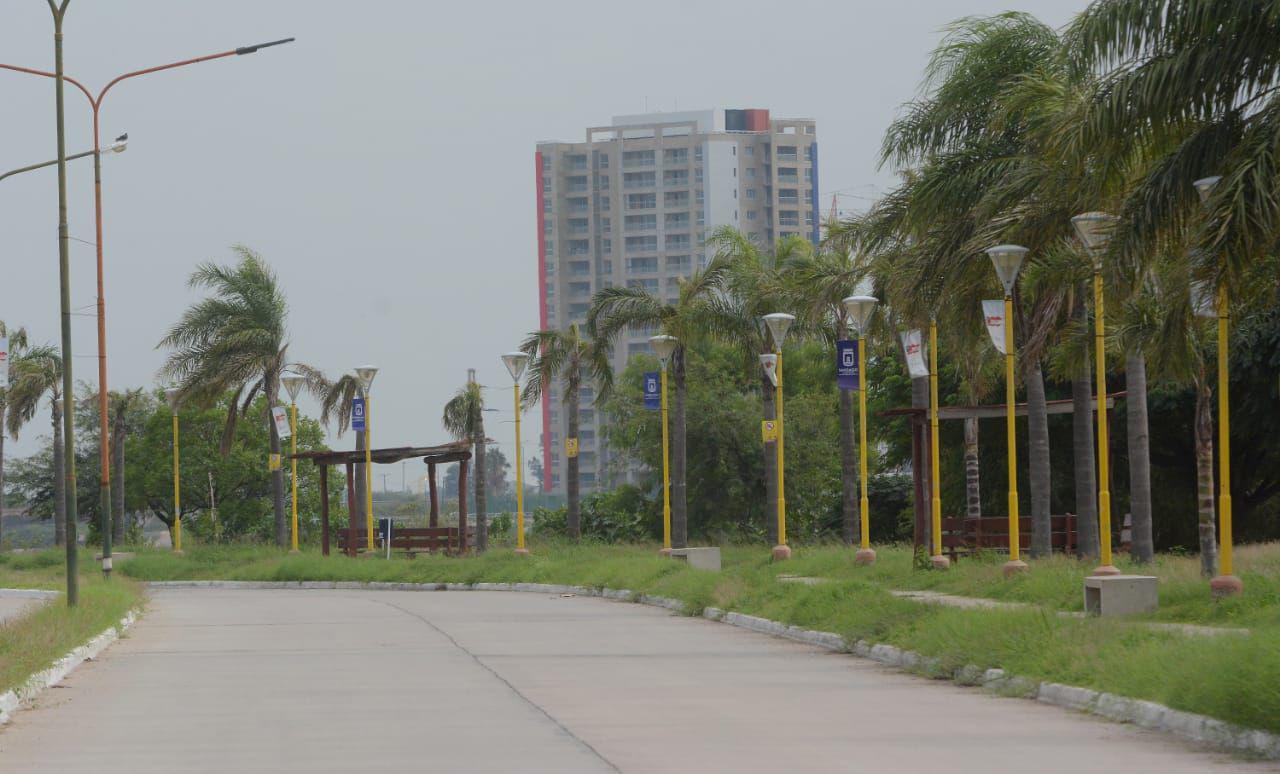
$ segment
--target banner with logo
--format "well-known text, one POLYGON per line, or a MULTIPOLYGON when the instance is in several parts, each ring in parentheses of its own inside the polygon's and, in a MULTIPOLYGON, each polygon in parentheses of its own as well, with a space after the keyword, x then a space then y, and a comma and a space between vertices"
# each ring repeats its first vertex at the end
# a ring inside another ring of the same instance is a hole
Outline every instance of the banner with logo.
POLYGON ((651 372, 645 372, 643 375, 643 389, 644 409, 652 411, 656 411, 661 409, 661 399, 660 388, 661 374, 658 370, 651 372))
POLYGON ((858 340, 843 340, 836 342, 836 368, 838 389, 845 390, 860 390, 860 378, 858 358, 858 340))
POLYGON ((997 351, 1001 354, 1006 354, 1005 345, 1005 335, 1004 304, 1003 300, 982 300, 982 306, 985 326, 997 351))
POLYGON ((8 338, 0 335, 0 389, 6 389, 8 386, 8 363, 9 357, 8 338))
POLYGON ((575 437, 573 438, 566 438, 565 443, 567 457, 574 458, 579 455, 579 439, 575 437))
POLYGON ((774 387, 778 387, 778 375, 777 370, 778 356, 775 354, 760 354, 759 359, 766 376, 774 387))
POLYGON ((917 329, 900 332, 901 338, 911 379, 929 377, 929 371, 924 358, 924 352, 922 344, 922 331, 917 329))
POLYGON ((288 409, 282 406, 273 406, 271 411, 279 439, 286 439, 290 437, 291 431, 288 415, 288 409))
POLYGON ((354 397, 352 401, 351 416, 350 421, 352 430, 356 432, 362 432, 366 430, 365 415, 365 403, 362 397, 354 397))
POLYGON ((762 439, 763 443, 776 443, 778 439, 778 427, 775 420, 762 420, 762 439))
POLYGON ((281 469, 281 454, 277 453, 271 453, 269 456, 269 472, 274 472, 281 469))

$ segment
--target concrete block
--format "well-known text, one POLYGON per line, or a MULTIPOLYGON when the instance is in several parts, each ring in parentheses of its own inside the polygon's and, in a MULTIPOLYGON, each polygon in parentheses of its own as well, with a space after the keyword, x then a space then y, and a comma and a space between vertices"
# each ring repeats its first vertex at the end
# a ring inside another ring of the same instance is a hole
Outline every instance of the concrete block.
POLYGON ((1110 576, 1090 576, 1085 578, 1084 587, 1084 605, 1086 613, 1104 616, 1123 616, 1154 612, 1158 607, 1158 579, 1153 576, 1127 575, 1112 575, 1110 576))
POLYGON ((691 568, 716 571, 721 571, 721 555, 719 547, 698 547, 694 548, 688 548, 672 549, 670 555, 671 559, 685 561, 691 568))

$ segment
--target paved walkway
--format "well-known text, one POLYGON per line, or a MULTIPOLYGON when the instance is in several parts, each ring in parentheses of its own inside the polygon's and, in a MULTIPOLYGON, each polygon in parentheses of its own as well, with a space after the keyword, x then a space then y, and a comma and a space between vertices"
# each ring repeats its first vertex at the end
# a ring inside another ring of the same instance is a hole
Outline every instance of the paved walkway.
POLYGON ((6 589, 0 589, 0 623, 26 615, 41 605, 46 603, 57 596, 57 592, 22 589, 6 589))
POLYGON ((892 672, 871 662, 635 604, 527 593, 168 589, 157 591, 147 614, 127 636, 0 731, 0 772, 143 773, 158 772, 694 772, 1007 771, 1064 772, 1212 772, 1261 770, 1265 767, 1191 749, 1176 740, 1023 700, 994 698, 978 691, 892 672))

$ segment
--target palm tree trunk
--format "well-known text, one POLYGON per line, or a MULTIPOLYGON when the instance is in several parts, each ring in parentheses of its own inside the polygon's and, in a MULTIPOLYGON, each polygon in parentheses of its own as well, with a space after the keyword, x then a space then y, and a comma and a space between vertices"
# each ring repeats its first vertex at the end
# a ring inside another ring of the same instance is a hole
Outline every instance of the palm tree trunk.
MULTIPOLYGON (((358 462, 353 467, 354 485, 356 508, 349 516, 349 528, 362 528, 365 523, 365 512, 366 501, 364 462, 358 462)), ((361 452, 366 448, 365 431, 356 431, 356 451, 361 452)), ((364 455, 358 455, 362 461, 364 455)))
POLYGON ((674 404, 672 414, 671 446, 672 466, 671 475, 672 548, 685 548, 688 544, 688 528, 686 462, 686 389, 685 351, 683 346, 678 346, 673 353, 672 358, 675 386, 674 404))
POLYGON ((1100 552, 1093 423, 1091 370, 1087 358, 1081 368, 1075 375, 1071 383, 1073 407, 1073 471, 1077 525, 1077 555, 1081 557, 1097 558, 1100 552))
MULTIPOLYGON (((289 531, 285 515, 284 498, 285 490, 284 481, 283 464, 271 473, 272 482, 275 540, 278 547, 284 548, 289 545, 289 531)), ((269 414, 270 452, 278 456, 281 452, 281 441, 277 433, 274 420, 269 414)), ((274 405, 274 400, 269 400, 268 405, 274 405)))
POLYGON ((851 390, 839 390, 839 419, 841 440, 842 516, 842 537, 846 545, 853 545, 859 542, 860 532, 858 521, 859 517, 859 497, 856 467, 856 446, 854 440, 853 397, 855 393, 851 390))
POLYGON ((966 417, 964 421, 964 457, 966 481, 966 518, 976 519, 981 517, 980 461, 979 450, 979 421, 977 417, 966 417))
POLYGON ((1196 382, 1196 393, 1194 431, 1196 455, 1201 572, 1204 577, 1211 578, 1217 575, 1216 517, 1214 497, 1215 481, 1214 477, 1213 400, 1212 390, 1207 379, 1202 375, 1196 382))
POLYGON ((1130 487, 1130 510, 1132 518, 1132 544, 1131 555, 1136 561, 1144 563, 1152 561, 1154 556, 1152 513, 1152 498, 1150 478, 1150 443, 1148 421, 1145 357, 1141 350, 1135 348, 1126 356, 1126 385, 1128 409, 1126 413, 1130 487))
POLYGON ((66 519, 67 512, 65 499, 66 495, 65 467, 64 463, 62 429, 62 413, 59 400, 55 397, 51 406, 51 414, 53 431, 52 440, 54 487, 54 529, 56 546, 64 546, 67 540, 66 519))
MULTIPOLYGON (((3 550, 4 543, 3 522, 5 506, 4 487, 4 436, 3 427, 0 427, 0 550, 3 550)), ((0 420, 4 420, 5 406, 3 402, 0 402, 0 420)))
POLYGON ((486 448, 482 414, 477 420, 476 435, 474 440, 475 454, 475 474, 476 534, 476 552, 482 552, 487 550, 487 516, 486 469, 486 448))
POLYGON ((1032 537, 1030 551, 1031 557, 1044 557, 1050 555, 1052 548, 1051 523, 1051 476, 1047 405, 1041 364, 1036 360, 1028 371, 1026 380, 1029 427, 1029 480, 1031 491, 1032 519, 1032 537))
POLYGON ((123 411, 118 409, 118 413, 113 424, 111 439, 112 445, 110 451, 112 468, 111 472, 113 509, 111 529, 114 543, 123 545, 125 518, 124 510, 125 500, 124 445, 126 430, 123 411))
MULTIPOLYGON (((777 453, 776 442, 763 443, 763 465, 766 491, 765 524, 770 546, 777 544, 778 508, 777 485, 777 453)), ((775 394, 776 390, 768 377, 761 375, 762 410, 764 421, 776 420, 775 394)))
MULTIPOLYGON (((579 541, 581 534, 580 505, 579 457, 576 453, 567 457, 566 471, 567 475, 566 487, 567 507, 566 526, 569 538, 579 541)), ((576 383, 572 385, 566 400, 568 438, 578 439, 579 429, 580 390, 576 383)))

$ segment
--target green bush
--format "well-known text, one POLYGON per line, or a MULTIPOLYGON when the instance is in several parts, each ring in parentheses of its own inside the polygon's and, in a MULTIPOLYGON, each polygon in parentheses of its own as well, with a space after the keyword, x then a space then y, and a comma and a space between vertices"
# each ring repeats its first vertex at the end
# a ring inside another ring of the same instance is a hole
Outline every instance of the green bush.
MULTIPOLYGON (((636 486, 624 485, 612 491, 591 494, 581 500, 581 538, 607 543, 637 542, 652 539, 660 529, 660 520, 655 517, 655 505, 636 486)), ((567 507, 554 509, 535 508, 532 533, 542 537, 567 537, 567 507)))

